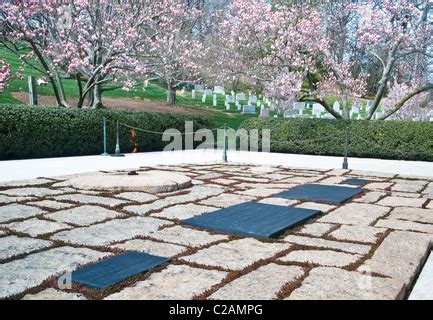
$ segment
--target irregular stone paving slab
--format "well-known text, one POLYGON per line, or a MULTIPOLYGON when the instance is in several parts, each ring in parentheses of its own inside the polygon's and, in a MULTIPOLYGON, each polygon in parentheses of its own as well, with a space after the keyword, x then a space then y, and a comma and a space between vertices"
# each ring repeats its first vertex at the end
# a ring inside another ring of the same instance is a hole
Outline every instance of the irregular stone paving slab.
POLYGON ((217 208, 199 205, 193 204, 188 204, 184 205, 178 205, 170 207, 161 211, 162 212, 152 214, 152 216, 165 218, 170 219, 176 219, 181 220, 190 218, 195 216, 214 211, 218 210, 217 208))
POLYGON ((429 234, 424 234, 401 231, 394 231, 386 238, 375 252, 371 259, 367 260, 358 270, 362 272, 372 272, 393 278, 399 280, 407 285, 413 280, 426 256, 429 252, 428 250, 433 240, 433 236, 429 234))
POLYGON ((227 179, 215 179, 211 181, 213 182, 211 183, 221 184, 227 186, 225 185, 230 185, 234 184, 238 182, 237 180, 227 179))
POLYGON ((262 188, 273 189, 282 189, 287 190, 297 186, 296 184, 278 183, 268 183, 264 184, 250 183, 240 183, 235 186, 236 188, 247 189, 258 189, 262 188))
POLYGON ((324 177, 322 176, 314 176, 312 177, 297 177, 289 178, 279 181, 281 182, 293 184, 303 184, 312 183, 317 181, 324 177))
POLYGON ((319 237, 320 237, 324 235, 330 231, 335 225, 323 223, 310 223, 312 224, 307 224, 297 233, 319 237))
POLYGON ((98 260, 110 254, 84 248, 61 247, 48 250, 43 252, 32 254, 22 259, 17 260, 0 265, 0 298, 3 298, 20 293, 30 288, 40 285, 46 279, 63 271, 71 271, 79 265, 86 264, 98 260))
POLYGON ((236 193, 247 196, 260 197, 268 197, 275 194, 285 191, 287 189, 277 189, 259 188, 254 188, 256 189, 252 189, 241 191, 239 191, 236 193))
POLYGON ((51 288, 44 290, 35 294, 28 294, 23 297, 22 300, 87 300, 87 298, 81 294, 77 293, 74 293, 66 292, 51 288))
POLYGON ((252 172, 251 173, 255 174, 272 173, 273 173, 280 170, 280 169, 274 167, 268 166, 248 166, 248 170, 252 172))
POLYGON ((300 287, 294 290, 288 298, 290 300, 383 300, 388 300, 401 299, 403 295, 404 284, 400 281, 386 278, 374 277, 368 275, 364 275, 354 271, 348 271, 337 268, 332 268, 320 267, 312 270, 307 278, 305 279, 300 287))
POLYGON ((46 179, 42 178, 40 178, 38 179, 16 180, 12 181, 2 182, 0 182, 0 187, 18 187, 33 186, 45 184, 54 182, 51 180, 46 179))
POLYGON ((124 207, 124 210, 135 213, 140 215, 144 215, 151 211, 159 210, 171 205, 198 201, 202 199, 223 193, 224 191, 223 189, 205 186, 195 186, 191 188, 189 193, 180 195, 167 196, 167 198, 161 199, 154 202, 150 204, 129 206, 124 207))
POLYGON ((336 206, 326 204, 311 202, 305 202, 303 203, 298 205, 295 207, 301 208, 315 210, 322 211, 320 212, 325 213, 336 208, 336 206))
POLYGON ((398 207, 394 209, 393 209, 388 217, 390 219, 395 219, 408 220, 416 222, 427 223, 433 224, 433 210, 429 209, 414 208, 402 207, 398 207))
POLYGON ((2 195, 0 195, 0 204, 5 204, 17 202, 23 201, 27 201, 35 199, 36 198, 26 197, 13 197, 2 195))
POLYGON ((422 190, 428 183, 428 181, 416 180, 393 179, 392 181, 397 183, 390 189, 394 191, 409 192, 418 192, 422 190))
POLYGON ((377 227, 381 227, 393 229, 397 230, 416 231, 426 233, 433 233, 433 225, 425 224, 409 221, 400 220, 394 219, 380 219, 376 224, 377 227))
POLYGON ((238 180, 247 182, 264 183, 268 183, 269 181, 268 179, 258 178, 254 178, 246 176, 237 175, 230 178, 232 178, 238 180))
POLYGON ((228 236, 216 234, 212 235, 205 231, 201 231, 193 229, 181 227, 182 226, 176 226, 167 228, 154 232, 151 236, 152 238, 163 241, 178 244, 195 247, 198 247, 209 244, 219 241, 228 239, 228 236))
POLYGON ((420 198, 410 198, 398 197, 388 196, 378 202, 377 204, 385 206, 396 207, 400 206, 405 207, 422 207, 422 206, 426 201, 426 199, 420 198))
POLYGON ((72 227, 63 223, 55 222, 34 218, 30 219, 20 222, 15 222, 4 226, 14 231, 28 234, 33 237, 46 234, 52 233, 60 230, 67 229, 71 229, 72 227))
POLYGON ((82 206, 70 209, 64 210, 49 214, 44 216, 50 219, 61 222, 70 223, 81 226, 86 226, 94 223, 121 216, 122 215, 114 211, 110 210, 96 206, 84 205, 86 206, 82 206))
POLYGON ((397 174, 379 172, 369 171, 355 170, 350 171, 351 175, 368 177, 387 178, 394 178, 396 175, 397 174))
POLYGON ((354 263, 362 257, 359 255, 345 253, 328 250, 298 250, 291 252, 287 255, 279 259, 284 262, 295 262, 313 264, 324 266, 335 267, 344 267, 354 263))
POLYGON ((295 281, 304 275, 304 271, 301 267, 293 266, 285 266, 274 264, 273 263, 259 268, 241 277, 236 279, 223 287, 214 293, 209 297, 210 299, 233 300, 267 300, 276 299, 278 293, 284 285, 295 281))
POLYGON ((64 192, 60 190, 55 190, 46 188, 30 187, 28 188, 22 188, 10 189, 2 191, 0 193, 11 196, 17 196, 24 197, 31 196, 42 197, 56 195, 63 194, 64 192))
POLYGON ((68 195, 65 195, 54 197, 55 200, 68 201, 81 203, 88 204, 96 204, 105 205, 110 207, 114 207, 123 204, 128 203, 128 201, 117 199, 98 196, 91 195, 77 194, 72 194, 68 195))
POLYGON ((394 184, 391 182, 373 182, 368 184, 363 187, 365 189, 373 190, 377 190, 382 191, 388 188, 394 184))
POLYGON ((227 274, 226 272, 194 268, 184 265, 170 265, 160 272, 152 274, 148 279, 137 283, 105 298, 107 300, 189 300, 205 292, 222 281, 227 274))
POLYGON ((158 197, 154 195, 146 193, 140 192, 125 192, 115 195, 115 197, 137 202, 148 202, 153 201, 158 199, 158 197))
POLYGON ((388 208, 376 205, 369 204, 355 203, 349 203, 339 208, 319 219, 318 222, 329 223, 341 224, 356 225, 368 225, 372 223, 381 217, 387 214, 391 210, 388 208))
POLYGON ((154 170, 150 170, 145 172, 140 172, 136 175, 129 175, 125 172, 109 173, 102 175, 92 175, 76 177, 59 184, 55 186, 70 187, 87 190, 101 190, 113 192, 122 191, 140 191, 154 193, 166 192, 183 189, 191 186, 191 178, 185 175, 172 172, 154 170))
POLYGON ((41 201, 38 201, 26 203, 29 205, 33 205, 39 207, 51 209, 57 209, 55 210, 64 209, 70 208, 74 206, 73 204, 65 203, 49 200, 45 200, 41 201))
POLYGON ((196 176, 195 179, 202 180, 206 180, 217 179, 224 176, 224 174, 218 173, 207 173, 203 175, 196 176))
POLYGON ((270 173, 272 174, 267 174, 263 175, 263 177, 269 179, 273 181, 277 181, 290 177, 286 174, 276 173, 270 173))
POLYGON ((6 222, 7 221, 19 219, 23 219, 43 214, 47 212, 41 209, 29 206, 18 204, 11 204, 4 206, 0 207, 0 223, 6 222))
POLYGON ((28 238, 13 236, 8 236, 6 237, 0 238, 0 260, 7 259, 19 255, 46 248, 52 245, 51 241, 36 239, 28 238))
POLYGON ((313 238, 298 236, 294 236, 290 235, 286 237, 285 236, 284 241, 289 242, 295 244, 303 245, 307 246, 324 248, 344 251, 345 252, 359 254, 366 254, 370 251, 371 247, 367 245, 356 244, 350 243, 346 243, 334 241, 327 240, 319 238, 313 238))
POLYGON ((147 253, 153 255, 164 257, 172 257, 181 253, 189 249, 185 247, 178 245, 168 243, 158 242, 148 240, 134 239, 136 240, 131 240, 121 244, 113 245, 112 248, 121 249, 131 251, 137 251, 147 253))
POLYGON ((371 203, 375 203, 380 200, 380 199, 386 195, 386 193, 382 192, 367 192, 366 194, 358 198, 354 198, 353 200, 354 202, 371 203))
POLYGON ((342 225, 340 228, 330 233, 330 236, 338 240, 359 242, 366 243, 376 243, 379 237, 388 229, 375 227, 365 226, 354 226, 342 225))
POLYGON ((102 192, 96 191, 84 190, 76 189, 67 187, 65 188, 61 188, 60 190, 64 191, 66 193, 77 193, 89 195, 98 195, 102 192))
POLYGON ((299 201, 280 198, 275 198, 271 197, 273 198, 266 198, 259 201, 257 202, 262 203, 275 205, 286 206, 292 206, 299 203, 299 201))
POLYGON ((347 178, 348 177, 337 176, 333 176, 320 181, 320 184, 327 184, 332 185, 339 184, 346 180, 347 178))
POLYGON ((433 195, 433 182, 431 182, 423 192, 423 194, 433 195))
POLYGON ((395 192, 388 192, 388 196, 398 197, 411 198, 420 198, 421 196, 421 194, 417 193, 402 192, 398 192, 394 191, 395 192))
POLYGON ((75 229, 58 233, 51 238, 55 240, 59 240, 75 244, 98 246, 103 246, 122 241, 131 239, 138 236, 148 236, 163 226, 172 224, 172 223, 158 219, 146 217, 133 217, 126 219, 116 219, 103 223, 86 227, 77 228, 75 229))
POLYGON ((207 199, 200 202, 200 204, 213 206, 223 208, 228 207, 247 202, 255 200, 255 198, 253 197, 241 195, 229 194, 225 193, 227 194, 222 194, 218 196, 207 199))
POLYGON ((227 243, 223 243, 203 249, 192 255, 181 258, 186 261, 202 265, 220 267, 231 270, 241 270, 262 259, 270 258, 282 251, 289 249, 291 246, 287 244, 279 243, 264 243, 254 239, 248 238, 236 240, 227 243))
POLYGON ((433 209, 433 201, 431 201, 427 206, 427 208, 432 209, 433 209))

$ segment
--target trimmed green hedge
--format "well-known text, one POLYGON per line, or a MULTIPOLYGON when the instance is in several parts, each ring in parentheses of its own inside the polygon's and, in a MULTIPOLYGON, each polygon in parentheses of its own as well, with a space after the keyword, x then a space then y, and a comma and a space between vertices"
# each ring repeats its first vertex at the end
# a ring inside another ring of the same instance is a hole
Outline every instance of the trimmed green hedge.
MULTIPOLYGON (((0 105, 0 159, 14 159, 93 155, 101 154, 103 150, 103 134, 102 125, 103 117, 107 118, 108 136, 108 151, 113 154, 115 146, 116 119, 129 125, 152 131, 162 132, 169 128, 175 128, 183 132, 185 131, 185 121, 194 121, 194 130, 201 128, 215 128, 214 122, 208 118, 185 115, 105 110, 70 109, 5 105, 0 105)), ((121 127, 121 152, 131 152, 136 144, 138 152, 161 151, 168 142, 163 142, 160 134, 137 132, 137 137, 133 139, 129 129, 121 127)))
POLYGON ((342 121, 319 119, 254 119, 246 120, 242 125, 244 129, 271 129, 271 152, 320 155, 342 156, 344 152, 344 143, 346 126, 350 133, 349 156, 357 157, 425 161, 433 161, 433 122, 385 121, 342 121))

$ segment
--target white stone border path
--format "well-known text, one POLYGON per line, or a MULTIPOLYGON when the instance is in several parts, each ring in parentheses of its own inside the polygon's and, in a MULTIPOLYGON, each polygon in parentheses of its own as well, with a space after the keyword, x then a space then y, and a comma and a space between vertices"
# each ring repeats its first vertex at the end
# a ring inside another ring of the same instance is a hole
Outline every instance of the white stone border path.
MULTIPOLYGON (((222 161, 222 150, 186 150, 188 151, 155 152, 128 154, 124 157, 89 156, 56 158, 0 161, 0 182, 37 178, 42 177, 53 177, 63 175, 91 172, 137 168, 141 166, 216 163, 222 161)), ((256 152, 236 151, 228 151, 228 161, 232 163, 240 163, 245 164, 281 166, 296 168, 296 167, 314 169, 338 169, 342 167, 343 157, 337 157, 256 152)), ((349 169, 354 170, 372 171, 412 176, 433 177, 433 162, 387 160, 373 159, 349 158, 349 169)))

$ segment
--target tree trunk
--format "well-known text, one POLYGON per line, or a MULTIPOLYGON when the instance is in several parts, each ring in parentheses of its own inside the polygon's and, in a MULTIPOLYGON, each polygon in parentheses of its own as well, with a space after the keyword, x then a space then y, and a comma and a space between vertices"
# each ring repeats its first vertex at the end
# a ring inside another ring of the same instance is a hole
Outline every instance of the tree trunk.
POLYGON ((343 109, 343 119, 348 120, 350 120, 350 116, 349 105, 348 97, 346 93, 343 93, 342 97, 343 109))
POLYGON ((95 84, 94 88, 93 89, 93 99, 91 108, 94 109, 98 109, 103 108, 102 99, 102 95, 101 84, 95 84))
POLYGON ((370 120, 377 109, 382 98, 383 97, 388 86, 389 79, 395 63, 397 59, 396 53, 401 41, 395 43, 394 47, 389 51, 385 68, 383 70, 381 79, 379 82, 379 86, 372 104, 369 110, 367 115, 366 120, 370 120))
POLYGON ((171 80, 167 80, 167 105, 176 105, 176 90, 174 86, 172 81, 171 80))

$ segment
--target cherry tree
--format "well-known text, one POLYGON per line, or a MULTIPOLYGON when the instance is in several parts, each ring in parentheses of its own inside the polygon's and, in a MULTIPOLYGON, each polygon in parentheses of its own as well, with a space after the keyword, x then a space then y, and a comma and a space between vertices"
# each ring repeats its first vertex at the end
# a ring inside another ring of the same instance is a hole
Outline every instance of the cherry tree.
POLYGON ((387 111, 382 115, 381 119, 388 117, 402 108, 408 102, 419 95, 433 89, 433 83, 428 83, 429 79, 425 78, 423 72, 419 67, 422 65, 421 61, 430 56, 429 49, 433 44, 433 25, 428 21, 429 3, 421 7, 413 2, 405 0, 398 1, 385 1, 373 6, 364 6, 360 9, 361 17, 358 34, 361 43, 367 51, 379 60, 381 65, 381 76, 377 90, 374 95, 374 100, 368 112, 367 119, 371 119, 383 99, 387 94, 386 107, 387 111))
POLYGON ((85 97, 90 96, 89 103, 92 108, 102 107, 102 92, 119 87, 128 90, 135 84, 137 79, 146 74, 146 66, 136 58, 137 52, 141 50, 145 42, 142 38, 140 32, 141 28, 159 13, 151 1, 135 1, 89 0, 71 1, 60 3, 53 0, 40 1, 4 3, 2 13, 5 29, 3 44, 13 52, 17 53, 23 62, 40 71, 48 78, 53 88, 58 104, 62 106, 69 106, 66 98, 62 80, 66 78, 76 79, 79 98, 78 107, 83 106, 85 97), (30 50, 30 54, 22 55, 26 50, 30 50), (30 59, 37 57, 37 64, 30 59))
POLYGON ((11 76, 12 76, 10 65, 8 63, 5 59, 1 60, 0 61, 0 93, 3 92, 7 84, 7 82, 11 80, 11 76))
POLYGON ((149 78, 155 80, 157 79, 165 82, 167 87, 167 104, 172 105, 176 104, 176 90, 181 83, 193 83, 201 79, 200 62, 207 56, 207 49, 203 46, 202 37, 203 28, 199 23, 203 18, 203 8, 197 6, 194 1, 170 0, 155 1, 156 11, 160 13, 156 18, 149 21, 142 30, 145 35, 145 47, 148 48, 139 54, 140 59, 147 65, 149 78))

